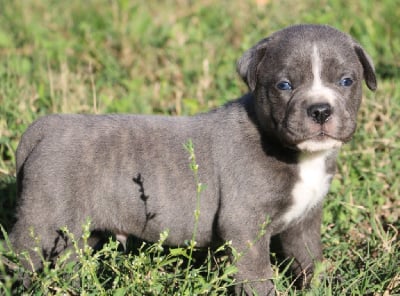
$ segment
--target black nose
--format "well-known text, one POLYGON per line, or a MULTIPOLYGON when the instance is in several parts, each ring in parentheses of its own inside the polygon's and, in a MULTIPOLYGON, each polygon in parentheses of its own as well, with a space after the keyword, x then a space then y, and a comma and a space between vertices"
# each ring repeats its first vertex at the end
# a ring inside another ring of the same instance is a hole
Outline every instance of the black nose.
POLYGON ((308 116, 312 118, 316 123, 322 124, 326 122, 328 120, 332 113, 332 109, 330 105, 326 103, 317 103, 319 104, 314 104, 310 106, 307 110, 307 112, 308 116))

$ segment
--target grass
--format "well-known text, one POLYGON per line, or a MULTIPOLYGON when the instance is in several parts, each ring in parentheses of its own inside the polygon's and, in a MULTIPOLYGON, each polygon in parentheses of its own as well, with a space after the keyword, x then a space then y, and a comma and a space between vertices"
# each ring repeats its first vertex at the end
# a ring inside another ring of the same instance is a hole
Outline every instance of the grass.
MULTIPOLYGON (((277 287, 281 295, 400 295, 400 192, 400 83, 400 12, 396 1, 326 1, 306 0, 294 2, 288 0, 208 1, 148 1, 141 3, 127 0, 105 1, 0 0, 0 222, 8 232, 13 222, 13 210, 15 206, 15 150, 22 133, 32 121, 42 115, 56 112, 71 113, 134 113, 188 115, 208 110, 244 93, 246 88, 235 72, 235 62, 246 49, 273 31, 294 23, 327 23, 352 34, 374 59, 379 80, 379 90, 375 93, 366 92, 359 118, 359 128, 352 142, 345 146, 339 158, 339 170, 325 204, 322 234, 325 260, 318 269, 323 279, 316 278, 308 291, 296 291, 280 269, 275 266, 277 287)), ((5 276, 0 284, 1 294, 40 294, 42 290, 52 294, 142 294, 157 295, 175 293, 167 288, 170 274, 186 272, 179 264, 169 266, 167 273, 157 262, 179 259, 157 254, 157 244, 136 255, 126 255, 116 251, 116 243, 111 242, 97 254, 86 253, 78 265, 78 273, 67 263, 57 269, 34 275, 34 284, 29 292, 13 285, 16 278, 5 276), (78 274, 86 282, 78 289, 74 283, 74 274, 78 274), (149 281, 149 274, 158 276, 149 281), (145 268, 136 270, 134 264, 145 268)), ((195 282, 211 279, 225 288, 230 282, 214 280, 225 275, 221 270, 208 277, 192 268, 195 282)), ((226 289, 218 290, 216 283, 210 294, 226 294, 226 289)), ((211 257, 202 268, 207 270, 211 257)), ((0 273, 5 268, 0 262, 0 273)))

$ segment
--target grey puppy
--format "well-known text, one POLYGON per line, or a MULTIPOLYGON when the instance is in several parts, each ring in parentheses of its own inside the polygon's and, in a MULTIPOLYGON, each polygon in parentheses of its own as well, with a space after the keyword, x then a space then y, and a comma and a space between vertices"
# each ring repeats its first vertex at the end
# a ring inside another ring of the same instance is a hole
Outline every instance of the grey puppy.
POLYGON ((160 231, 168 229, 169 235, 166 244, 176 247, 192 237, 196 204, 195 184, 183 144, 192 138, 199 167, 199 180, 208 186, 201 194, 199 223, 196 238, 199 247, 215 246, 229 240, 238 251, 246 251, 238 264, 237 281, 248 280, 249 285, 237 285, 236 292, 250 294, 255 291, 262 295, 274 293, 269 253, 271 235, 279 235, 285 256, 295 258, 293 268, 296 273, 311 273, 315 260, 322 260, 320 234, 322 203, 335 171, 335 161, 339 147, 351 138, 356 128, 356 117, 361 101, 363 79, 371 90, 375 90, 377 85, 372 61, 360 45, 347 35, 328 26, 312 25, 297 25, 282 30, 261 41, 242 56, 237 65, 238 72, 250 88, 250 93, 211 112, 190 117, 176 117, 125 115, 53 115, 42 118, 31 125, 23 136, 17 151, 18 219, 10 235, 11 241, 17 251, 29 250, 33 259, 35 270, 41 266, 40 258, 32 251, 33 241, 29 232, 30 227, 39 238, 45 259, 53 260, 69 246, 59 230, 65 226, 78 238, 82 232, 82 224, 90 217, 92 230, 108 230, 123 240, 131 234, 148 241, 158 240, 160 231), (266 228, 266 234, 252 244, 266 219, 270 221, 266 228))

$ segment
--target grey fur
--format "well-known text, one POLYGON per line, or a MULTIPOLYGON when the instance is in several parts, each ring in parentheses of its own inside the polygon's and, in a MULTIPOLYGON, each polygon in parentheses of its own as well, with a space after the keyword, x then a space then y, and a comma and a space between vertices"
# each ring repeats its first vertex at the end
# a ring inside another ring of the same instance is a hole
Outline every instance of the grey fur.
MULTIPOLYGON (((41 240, 41 244, 46 260, 54 260, 69 244, 59 235, 59 229, 65 225, 77 238, 81 235, 83 223, 90 217, 92 230, 109 230, 121 237, 131 234, 149 241, 157 240, 161 231, 169 229, 168 245, 178 246, 192 237, 196 199, 193 175, 189 168, 188 155, 182 145, 192 138, 199 167, 199 180, 208 186, 201 194, 199 227, 196 239, 199 247, 214 246, 230 239, 239 252, 246 250, 249 242, 255 239, 267 216, 271 221, 266 229, 267 233, 248 250, 238 263, 239 272, 236 276, 238 281, 264 279, 251 285, 261 295, 274 294, 269 254, 270 236, 280 234, 284 255, 296 258, 294 268, 297 273, 306 270, 311 274, 314 261, 323 258, 320 240, 322 202, 288 225, 280 219, 293 203, 292 191, 299 178, 298 159, 307 152, 300 151, 297 145, 309 137, 312 129, 319 128, 307 115, 306 110, 312 100, 324 99, 306 97, 312 81, 310 58, 313 44, 317 44, 323 58, 322 79, 335 95, 332 118, 335 125, 330 136, 341 142, 347 142, 354 132, 356 116, 361 100, 361 83, 364 77, 370 89, 376 89, 376 78, 371 60, 362 48, 348 36, 328 26, 300 25, 284 29, 263 40, 244 54, 238 63, 238 72, 248 85, 250 93, 211 112, 190 117, 173 117, 130 115, 52 115, 41 118, 32 124, 22 137, 17 153, 18 203, 17 221, 10 236, 13 245, 17 251, 30 250, 36 270, 42 265, 40 259, 31 249, 33 242, 29 234, 30 226, 41 240), (294 87, 294 91, 280 91, 275 86, 281 79, 290 79, 294 87), (351 75, 354 81, 353 86, 345 88, 337 84, 342 75, 351 75)), ((337 148, 326 159, 326 173, 334 174, 337 148)), ((241 285, 235 292, 252 293, 247 285, 241 285)))

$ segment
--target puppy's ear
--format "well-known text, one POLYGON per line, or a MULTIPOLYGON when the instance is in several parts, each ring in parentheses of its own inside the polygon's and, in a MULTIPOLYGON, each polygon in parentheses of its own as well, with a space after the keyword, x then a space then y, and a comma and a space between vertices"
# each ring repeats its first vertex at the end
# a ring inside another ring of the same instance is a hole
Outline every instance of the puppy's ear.
POLYGON ((369 89, 373 91, 377 89, 377 82, 376 75, 374 67, 372 60, 362 47, 358 44, 355 44, 354 48, 357 55, 363 67, 364 74, 364 78, 369 89))
POLYGON ((241 58, 237 61, 237 71, 244 81, 249 87, 250 91, 254 91, 255 87, 256 87, 258 66, 265 54, 267 45, 270 38, 265 38, 258 43, 253 47, 246 51, 241 58))

